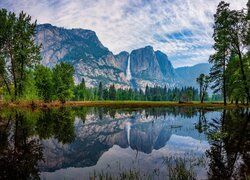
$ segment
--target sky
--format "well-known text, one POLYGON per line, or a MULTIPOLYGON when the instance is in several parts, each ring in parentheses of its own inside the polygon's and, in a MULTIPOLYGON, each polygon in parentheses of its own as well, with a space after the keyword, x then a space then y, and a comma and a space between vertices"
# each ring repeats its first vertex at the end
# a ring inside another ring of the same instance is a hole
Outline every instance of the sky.
MULTIPOLYGON (((140 48, 149 45, 153 46, 155 50, 160 50, 167 54, 174 67, 187 66, 191 66, 198 63, 208 62, 208 58, 213 52, 213 41, 212 37, 213 31, 213 15, 220 0, 0 0, 0 8, 4 8, 10 11, 18 13, 23 10, 32 16, 33 20, 37 20, 38 24, 49 23, 56 26, 67 28, 78 28, 89 29, 95 31, 101 42, 115 54, 117 54, 122 51, 126 51, 130 52, 134 49, 140 48)), ((247 0, 227 0, 230 4, 231 9, 241 9, 246 6, 247 0)))

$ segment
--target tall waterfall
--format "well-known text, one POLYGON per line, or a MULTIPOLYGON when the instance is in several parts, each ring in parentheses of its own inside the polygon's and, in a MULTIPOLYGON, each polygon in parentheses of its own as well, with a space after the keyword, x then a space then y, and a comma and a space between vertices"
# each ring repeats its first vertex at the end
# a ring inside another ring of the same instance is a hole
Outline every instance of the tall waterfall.
POLYGON ((127 139, 129 146, 130 144, 130 137, 131 123, 129 122, 127 122, 126 125, 127 139))
POLYGON ((131 77, 130 63, 130 55, 128 58, 128 62, 126 72, 126 78, 129 82, 131 80, 132 76, 131 77))

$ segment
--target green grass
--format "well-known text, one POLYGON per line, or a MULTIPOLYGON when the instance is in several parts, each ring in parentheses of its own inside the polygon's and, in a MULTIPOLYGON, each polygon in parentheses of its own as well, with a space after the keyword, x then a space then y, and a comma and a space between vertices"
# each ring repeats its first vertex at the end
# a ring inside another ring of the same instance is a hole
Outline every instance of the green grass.
POLYGON ((69 101, 64 104, 62 104, 58 101, 54 101, 51 103, 45 103, 42 101, 17 101, 15 102, 0 102, 0 105, 4 106, 17 107, 35 107, 39 108, 39 107, 43 108, 56 107, 66 106, 71 107, 100 107, 121 108, 141 108, 162 107, 190 107, 211 108, 231 108, 246 107, 250 107, 250 106, 242 105, 229 104, 226 106, 221 102, 204 102, 202 105, 201 103, 197 101, 189 102, 180 102, 182 103, 171 101, 119 101, 69 101))

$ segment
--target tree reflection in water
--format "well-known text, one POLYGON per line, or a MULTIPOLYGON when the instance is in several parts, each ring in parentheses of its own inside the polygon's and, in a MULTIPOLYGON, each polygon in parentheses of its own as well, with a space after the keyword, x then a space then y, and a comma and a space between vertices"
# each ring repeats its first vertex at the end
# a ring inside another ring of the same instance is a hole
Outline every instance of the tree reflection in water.
POLYGON ((0 165, 1 169, 0 174, 0 179, 39 179, 38 161, 41 161, 43 156, 42 151, 42 147, 38 139, 34 138, 28 138, 34 134, 32 129, 33 125, 31 121, 27 118, 28 116, 19 111, 15 111, 7 115, 7 124, 0 126, 0 165))
MULTIPOLYGON (((73 161, 81 159, 82 161, 81 165, 85 163, 84 158, 88 160, 87 164, 96 164, 103 153, 116 144, 123 148, 130 146, 130 148, 143 152, 151 153, 153 149, 157 150, 163 148, 171 136, 178 129, 171 129, 167 121, 160 120, 158 123, 157 119, 172 117, 195 118, 195 131, 206 135, 211 146, 206 152, 209 163, 208 179, 246 179, 250 174, 250 111, 247 109, 223 110, 215 110, 221 112, 220 117, 212 119, 207 116, 207 112, 213 110, 199 109, 191 107, 183 108, 168 107, 170 108, 124 109, 96 108, 71 108, 49 109, 41 111, 34 111, 6 110, 1 112, 0 119, 0 179, 39 179, 39 171, 38 164, 43 161, 43 150, 42 141, 46 139, 55 139, 60 144, 69 144, 70 151, 66 148, 62 158, 60 154, 54 154, 55 159, 60 158, 69 160, 67 165, 70 164, 75 165, 73 161), (94 132, 86 135, 80 133, 82 139, 76 137, 74 123, 75 119, 79 119, 84 125, 79 126, 83 132, 88 133, 88 129, 93 128, 94 132), (122 127, 124 120, 130 122, 133 127, 131 129, 131 137, 129 145, 123 140, 127 137, 122 127), (152 118, 155 122, 139 122, 137 118, 142 118, 144 113, 144 119, 152 118), (95 115, 89 117, 88 114, 95 115)), ((179 166, 175 165, 181 170, 187 168, 185 165, 179 166)), ((50 169, 56 169, 60 167, 51 166, 50 169)), ((172 169, 174 173, 176 169, 172 169)))
POLYGON ((63 144, 73 142, 75 137, 74 130, 74 115, 73 111, 69 109, 62 108, 57 110, 49 110, 33 112, 29 111, 8 110, 1 112, 0 127, 0 179, 39 179, 39 174, 38 163, 43 160, 43 149, 40 141, 43 139, 48 139, 53 137, 63 144))
POLYGON ((42 112, 38 118, 36 126, 38 135, 42 139, 48 139, 52 137, 56 139, 60 142, 64 144, 73 142, 75 138, 74 127, 74 121, 75 115, 73 110, 69 108, 61 108, 59 109, 48 109, 42 112))
POLYGON ((238 109, 236 110, 225 110, 221 113, 221 117, 217 119, 213 119, 209 124, 207 132, 208 137, 211 147, 206 153, 210 160, 209 166, 209 170, 208 174, 210 179, 245 179, 250 177, 250 122, 250 113, 248 109, 238 109))

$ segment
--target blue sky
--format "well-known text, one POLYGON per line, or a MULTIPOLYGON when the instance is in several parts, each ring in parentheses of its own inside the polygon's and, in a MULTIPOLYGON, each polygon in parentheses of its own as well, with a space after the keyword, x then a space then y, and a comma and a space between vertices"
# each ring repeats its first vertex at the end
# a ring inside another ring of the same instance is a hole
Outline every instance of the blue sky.
MULTIPOLYGON (((175 67, 184 66, 190 66, 198 63, 207 62, 209 55, 213 53, 212 45, 214 40, 211 38, 213 31, 213 17, 219 0, 0 0, 0 7, 18 13, 23 10, 32 16, 34 20, 37 19, 38 23, 50 23, 57 26, 68 28, 81 28, 94 30, 103 44, 116 54, 124 50, 129 52, 134 49, 143 47, 147 45, 153 46, 155 50, 160 50, 167 54, 175 67)), ((232 9, 240 9, 245 6, 248 0, 228 0, 232 9)))

